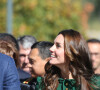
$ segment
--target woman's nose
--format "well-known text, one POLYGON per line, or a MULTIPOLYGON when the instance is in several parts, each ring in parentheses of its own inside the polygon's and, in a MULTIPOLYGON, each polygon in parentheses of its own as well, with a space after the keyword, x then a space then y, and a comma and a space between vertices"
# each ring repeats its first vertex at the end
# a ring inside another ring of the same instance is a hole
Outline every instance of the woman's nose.
POLYGON ((55 51, 54 50, 54 44, 50 49, 51 52, 55 51))

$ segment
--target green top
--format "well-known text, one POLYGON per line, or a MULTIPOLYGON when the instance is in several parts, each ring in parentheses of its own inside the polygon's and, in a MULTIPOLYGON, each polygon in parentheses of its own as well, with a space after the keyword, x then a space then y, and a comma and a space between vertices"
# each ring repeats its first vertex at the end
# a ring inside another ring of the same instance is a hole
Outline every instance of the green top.
MULTIPOLYGON (((58 82, 59 80, 59 84, 57 90, 80 90, 80 86, 76 87, 75 85, 76 81, 73 79, 65 79, 59 78, 58 82)), ((92 83, 91 84, 95 85, 93 88, 93 90, 100 90, 100 75, 94 75, 91 80, 92 80, 92 83)), ((40 88, 44 86, 43 85, 41 86, 41 83, 43 79, 42 77, 38 77, 37 79, 37 83, 36 88, 35 90, 42 90, 42 88, 40 88)))
MULTIPOLYGON (((58 82, 59 80, 59 84, 57 90, 67 90, 65 89, 72 90, 76 90, 76 86, 75 85, 76 81, 73 79, 65 79, 59 78, 58 82)), ((77 89, 78 90, 78 86, 77 89)))
POLYGON ((100 90, 100 75, 94 75, 91 79, 92 82, 90 83, 96 86, 92 87, 95 89, 93 90, 100 90))

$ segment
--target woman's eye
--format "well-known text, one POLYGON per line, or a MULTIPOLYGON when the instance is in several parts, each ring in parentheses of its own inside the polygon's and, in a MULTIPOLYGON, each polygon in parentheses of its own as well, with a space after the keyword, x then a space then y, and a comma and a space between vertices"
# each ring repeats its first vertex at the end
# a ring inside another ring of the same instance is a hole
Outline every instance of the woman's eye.
POLYGON ((58 44, 55 45, 58 47, 60 47, 60 45, 58 44))

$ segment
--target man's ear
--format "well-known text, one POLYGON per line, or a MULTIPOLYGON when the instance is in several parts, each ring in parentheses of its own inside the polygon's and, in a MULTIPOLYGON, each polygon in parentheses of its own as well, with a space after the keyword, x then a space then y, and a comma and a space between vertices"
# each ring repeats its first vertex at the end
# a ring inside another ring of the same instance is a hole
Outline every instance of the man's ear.
POLYGON ((45 59, 47 62, 50 60, 50 57, 49 57, 45 59))

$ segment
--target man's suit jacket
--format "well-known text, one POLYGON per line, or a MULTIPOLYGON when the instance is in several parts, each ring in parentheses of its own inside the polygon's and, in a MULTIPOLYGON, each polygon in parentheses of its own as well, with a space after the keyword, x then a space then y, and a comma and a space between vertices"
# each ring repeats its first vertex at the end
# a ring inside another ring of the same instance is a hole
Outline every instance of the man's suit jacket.
POLYGON ((20 90, 20 83, 18 73, 13 59, 10 57, 6 55, 0 53, 0 90, 20 90))
POLYGON ((18 70, 19 78, 21 83, 23 83, 23 81, 24 81, 31 77, 32 76, 28 73, 19 68, 16 70, 18 70))

